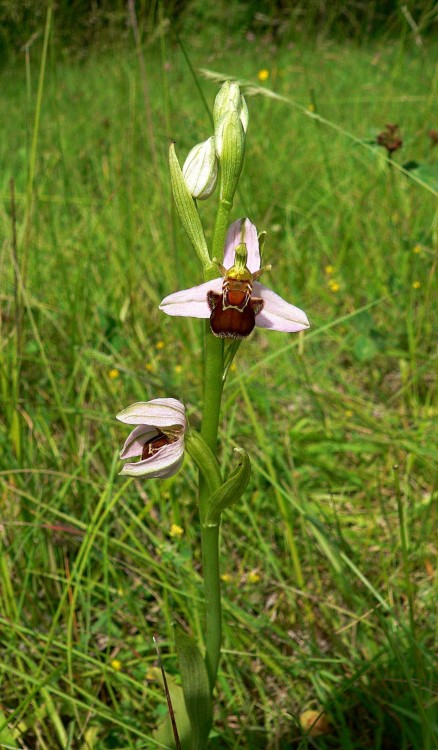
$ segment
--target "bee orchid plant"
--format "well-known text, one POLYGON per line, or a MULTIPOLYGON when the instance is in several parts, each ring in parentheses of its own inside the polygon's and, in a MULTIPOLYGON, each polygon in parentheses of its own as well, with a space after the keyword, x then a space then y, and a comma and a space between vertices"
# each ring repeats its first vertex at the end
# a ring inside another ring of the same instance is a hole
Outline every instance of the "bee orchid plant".
MULTIPOLYGON (((217 453, 217 443, 222 391, 228 367, 240 344, 257 327, 291 333, 306 329, 310 325, 305 313, 259 282, 260 276, 272 268, 268 265, 262 266, 261 251, 265 237, 247 217, 229 222, 235 194, 243 163, 249 110, 237 84, 226 81, 217 95, 213 111, 214 134, 192 148, 181 170, 173 144, 169 156, 172 190, 179 217, 202 266, 203 283, 168 295, 161 301, 160 310, 171 316, 185 316, 204 319, 203 408, 201 430, 189 430, 184 405, 174 398, 158 398, 151 401, 132 404, 117 415, 119 420, 134 427, 127 439, 119 456, 126 462, 120 473, 138 478, 165 478, 173 475, 181 468, 186 450, 199 469, 199 507, 206 615, 204 653, 184 630, 176 629, 175 638, 181 672, 184 716, 176 715, 175 744, 189 750, 203 750, 207 745, 213 714, 212 696, 216 680, 221 648, 221 606, 219 560, 219 530, 221 514, 241 497, 250 478, 250 461, 246 452, 237 448, 238 466, 226 477, 221 470, 217 453), (207 244, 196 200, 208 200, 212 195, 218 187, 218 204, 211 248, 207 244)), ((155 740, 167 745, 170 725, 170 720, 156 731, 155 740)))

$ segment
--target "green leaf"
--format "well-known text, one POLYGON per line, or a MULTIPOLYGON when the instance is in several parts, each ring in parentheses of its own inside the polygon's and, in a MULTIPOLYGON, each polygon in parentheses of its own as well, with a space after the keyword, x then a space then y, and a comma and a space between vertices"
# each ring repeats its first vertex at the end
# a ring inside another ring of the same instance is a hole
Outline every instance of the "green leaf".
POLYGON ((245 450, 236 447, 235 451, 239 453, 241 460, 224 484, 216 490, 210 498, 209 505, 204 522, 204 526, 215 526, 219 523, 221 513, 227 508, 238 501, 247 487, 249 481, 251 468, 249 456, 245 450))
POLYGON ((415 161, 410 161, 402 165, 404 169, 410 172, 427 185, 434 191, 438 192, 438 162, 430 164, 422 164, 415 161))
MULTIPOLYGON (((191 726, 185 703, 183 689, 180 685, 177 685, 172 677, 166 672, 166 678, 176 723, 181 746, 185 750, 191 750, 191 726)), ((165 718, 153 732, 154 739, 163 746, 169 748, 175 748, 175 742, 171 722, 168 713, 165 718)), ((151 671, 154 677, 162 686, 164 692, 164 686, 161 671, 157 668, 153 668, 151 671)))
POLYGON ((172 189, 175 202, 179 217, 184 228, 205 269, 212 267, 202 225, 195 203, 187 186, 177 157, 175 151, 174 144, 171 144, 169 152, 169 163, 172 189))
POLYGON ((180 628, 175 628, 175 640, 179 661, 186 709, 190 720, 191 728, 191 750, 205 750, 212 723, 213 709, 208 675, 204 660, 194 640, 180 628))
POLYGON ((0 731, 0 748, 9 748, 13 749, 18 748, 16 739, 12 730, 10 730, 6 724, 6 720, 2 712, 0 710, 0 725, 2 728, 0 731))
POLYGON ((186 433, 185 442, 185 446, 187 451, 201 473, 206 482, 210 495, 214 493, 222 484, 222 478, 217 460, 212 451, 202 437, 200 433, 192 430, 186 433))
POLYGON ((225 381, 229 370, 236 354, 242 342, 242 339, 228 339, 226 345, 224 353, 224 358, 223 375, 222 379, 224 383, 225 381))

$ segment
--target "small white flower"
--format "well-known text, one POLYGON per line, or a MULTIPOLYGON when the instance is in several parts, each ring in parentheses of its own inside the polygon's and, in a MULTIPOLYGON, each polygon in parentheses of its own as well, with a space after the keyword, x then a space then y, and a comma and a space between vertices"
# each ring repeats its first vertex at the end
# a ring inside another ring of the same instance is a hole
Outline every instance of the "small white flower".
POLYGON ((150 478, 168 478, 178 471, 182 464, 184 456, 184 434, 186 429, 185 406, 179 401, 172 398, 164 398, 143 402, 134 403, 116 415, 117 419, 127 424, 137 425, 128 437, 120 454, 122 460, 140 456, 140 461, 126 463, 119 474, 138 477, 143 476, 150 478))

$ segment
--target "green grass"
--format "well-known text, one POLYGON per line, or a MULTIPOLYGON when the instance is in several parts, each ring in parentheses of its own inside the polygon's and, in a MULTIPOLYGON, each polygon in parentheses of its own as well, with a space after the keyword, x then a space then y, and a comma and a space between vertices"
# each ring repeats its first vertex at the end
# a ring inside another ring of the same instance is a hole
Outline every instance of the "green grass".
MULTIPOLYGON (((303 337, 258 331, 242 346, 225 388, 221 441, 223 459, 231 467, 233 445, 243 445, 251 455, 253 471, 249 491, 223 521, 222 554, 225 635, 212 748, 427 750, 437 747, 436 594, 436 289, 437 205, 434 190, 413 180, 366 143, 389 122, 399 123, 405 144, 394 161, 436 162, 426 132, 438 124, 436 46, 417 47, 410 38, 365 49, 351 43, 257 50, 248 40, 232 40, 220 51, 197 38, 185 42, 192 64, 248 80, 287 99, 249 96, 250 124, 246 162, 232 218, 247 215, 268 234, 264 258, 274 266, 266 283, 307 311, 313 327, 303 337), (298 715, 308 709, 324 710, 332 724, 331 734, 314 739, 300 730, 298 715), (267 67, 269 80, 259 85, 256 72, 267 67)), ((155 677, 156 657, 151 637, 157 633, 166 670, 177 674, 171 625, 176 619, 202 638, 203 612, 195 470, 189 461, 174 479, 144 483, 118 478, 118 453, 127 432, 113 417, 132 401, 170 395, 184 400, 195 428, 200 420, 202 333, 199 321, 167 318, 157 310, 163 295, 202 280, 196 259, 177 221, 171 200, 166 160, 169 141, 174 138, 179 158, 210 133, 209 118, 181 51, 165 36, 147 49, 147 92, 139 74, 135 48, 91 54, 83 63, 68 58, 49 40, 44 77, 42 37, 31 49, 28 69, 20 57, 2 72, 0 165, 1 279, 1 553, 1 710, 9 728, 0 730, 1 747, 93 749, 154 747, 150 731, 166 710, 164 695, 155 677), (16 247, 13 242, 10 178, 15 183, 16 247), (173 522, 185 529, 180 540, 169 535, 173 522), (145 108, 145 95, 152 108, 153 141, 145 108)), ((211 105, 218 86, 201 77, 197 81, 211 105)), ((201 207, 205 227, 212 226, 214 199, 201 207)))

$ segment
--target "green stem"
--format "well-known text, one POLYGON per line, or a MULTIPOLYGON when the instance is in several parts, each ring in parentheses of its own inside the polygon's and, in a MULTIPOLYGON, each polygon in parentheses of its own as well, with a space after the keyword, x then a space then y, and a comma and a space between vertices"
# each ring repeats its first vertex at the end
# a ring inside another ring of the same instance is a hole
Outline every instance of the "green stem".
MULTIPOLYGON (((209 502, 209 492, 207 482, 200 476, 199 485, 200 514, 201 522, 201 536, 203 567, 206 614, 206 651, 205 660, 212 691, 214 687, 219 663, 222 635, 221 618, 221 603, 219 557, 219 527, 204 527, 203 523, 209 502)), ((213 336, 210 330, 209 321, 207 321, 205 335, 204 408, 201 435, 215 456, 217 452, 217 435, 222 393, 223 353, 223 340, 213 336)))
POLYGON ((225 239, 228 226, 229 215, 232 208, 232 202, 228 201, 223 198, 220 198, 216 219, 214 233, 212 248, 212 259, 216 258, 222 261, 225 239))
POLYGON ((204 440, 215 456, 217 453, 217 440, 219 416, 222 394, 223 352, 223 339, 214 336, 211 332, 209 319, 205 327, 205 350, 204 354, 205 358, 204 373, 204 403, 201 433, 204 440))
POLYGON ((202 551, 206 615, 206 645, 205 662, 209 679, 211 692, 213 692, 217 674, 220 657, 222 633, 221 597, 219 567, 219 526, 202 528, 202 551))
MULTIPOLYGON (((203 522, 208 508, 209 496, 208 485, 200 475, 199 484, 199 494, 201 529, 201 536, 206 614, 206 648, 205 661, 212 692, 215 684, 219 662, 222 636, 222 627, 219 555, 219 526, 205 528, 203 522)), ((205 326, 203 413, 201 435, 212 452, 216 457, 219 419, 223 385, 224 348, 222 339, 215 337, 211 332, 208 319, 205 326)), ((218 208, 212 246, 212 257, 222 258, 229 216, 232 206, 230 202, 221 199, 218 208)), ((204 269, 205 281, 211 280, 217 272, 212 267, 204 269)))

